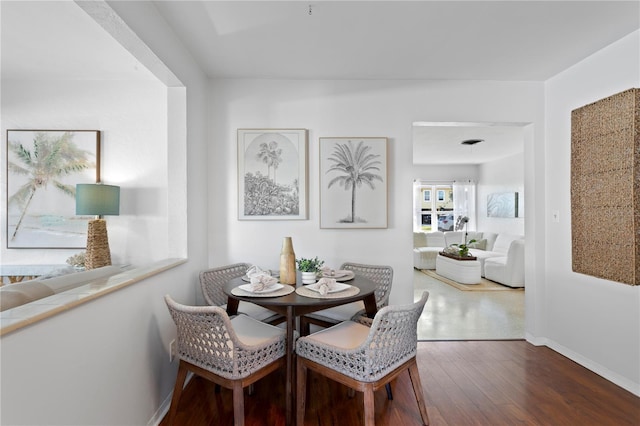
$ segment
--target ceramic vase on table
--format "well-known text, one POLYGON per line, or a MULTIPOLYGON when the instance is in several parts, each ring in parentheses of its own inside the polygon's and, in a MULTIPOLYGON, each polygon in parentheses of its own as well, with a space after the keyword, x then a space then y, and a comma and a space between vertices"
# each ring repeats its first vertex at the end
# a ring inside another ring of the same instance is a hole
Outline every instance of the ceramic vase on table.
POLYGON ((301 271, 302 279, 303 284, 312 284, 316 282, 318 276, 318 272, 314 271, 311 272, 301 271))
POLYGON ((296 285, 296 270, 295 253, 293 249, 292 241, 291 237, 285 237, 283 241, 282 249, 280 257, 280 283, 285 284, 289 284, 296 285))

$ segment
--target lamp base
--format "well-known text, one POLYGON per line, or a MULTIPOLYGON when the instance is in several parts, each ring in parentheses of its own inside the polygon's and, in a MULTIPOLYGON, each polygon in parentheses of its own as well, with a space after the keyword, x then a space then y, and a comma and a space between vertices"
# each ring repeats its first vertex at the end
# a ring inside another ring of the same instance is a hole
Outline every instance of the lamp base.
POLYGON ((111 265, 111 260, 106 223, 105 219, 96 219, 89 221, 88 226, 87 244, 85 260, 85 268, 88 270, 111 265))

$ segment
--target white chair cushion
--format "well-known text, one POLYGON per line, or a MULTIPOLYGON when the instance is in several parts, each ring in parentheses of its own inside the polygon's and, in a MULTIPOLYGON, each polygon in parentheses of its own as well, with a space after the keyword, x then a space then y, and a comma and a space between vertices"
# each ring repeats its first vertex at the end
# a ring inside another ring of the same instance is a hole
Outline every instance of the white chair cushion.
POLYGON ((523 235, 516 235, 504 233, 500 233, 497 237, 493 246, 492 251, 503 253, 503 255, 507 255, 511 242, 517 239, 523 239, 523 235))
MULTIPOLYGON (((477 241, 479 241, 483 239, 483 234, 482 232, 474 231, 469 231, 467 234, 467 242, 473 239, 474 239, 477 241)), ((464 242, 464 238, 463 236, 463 240, 464 242)))
POLYGON ((310 316, 322 316, 333 320, 340 321, 348 321, 355 315, 359 312, 365 309, 364 302, 360 301, 356 301, 348 304, 336 306, 331 308, 311 313, 310 316))
POLYGON ((464 239, 464 232, 460 231, 446 231, 448 232, 444 232, 445 244, 446 242, 445 247, 447 247, 453 244, 459 244, 463 243, 464 239))
MULTIPOLYGON (((263 321, 277 314, 273 311, 250 302, 240 301, 237 312, 241 314, 247 315, 260 321, 263 321)), ((226 311, 227 306, 226 304, 219 306, 226 311)))
POLYGON ((425 233, 427 245, 429 247, 444 247, 446 246, 444 233, 440 231, 434 231, 436 232, 425 233))
POLYGON ((435 269, 436 258, 439 252, 443 250, 444 247, 421 247, 413 249, 414 257, 414 267, 418 269, 435 269))
POLYGON ((485 232, 483 232, 483 236, 482 238, 487 240, 487 242, 485 250, 490 251, 492 251, 495 243, 495 241, 498 235, 497 233, 485 232))
POLYGON ((525 261, 524 256, 524 240, 514 240, 510 245, 507 256, 489 258, 484 261, 484 269, 485 277, 489 279, 511 287, 524 287, 524 265, 525 261))
MULTIPOLYGON (((463 244, 465 241, 465 231, 448 231, 444 233, 444 234, 447 245, 447 247, 453 244, 463 244)), ((478 241, 483 238, 483 232, 473 231, 468 231, 466 236, 467 238, 467 242, 473 239, 478 241)))
POLYGON ((262 322, 246 315, 238 315, 231 319, 234 329, 240 341, 247 345, 255 345, 260 344, 276 336, 279 336, 285 333, 285 330, 262 322))
POLYGON ((346 321, 329 328, 321 330, 306 337, 307 339, 340 348, 347 349, 352 349, 361 345, 366 339, 370 331, 370 328, 361 324, 351 321, 346 321))

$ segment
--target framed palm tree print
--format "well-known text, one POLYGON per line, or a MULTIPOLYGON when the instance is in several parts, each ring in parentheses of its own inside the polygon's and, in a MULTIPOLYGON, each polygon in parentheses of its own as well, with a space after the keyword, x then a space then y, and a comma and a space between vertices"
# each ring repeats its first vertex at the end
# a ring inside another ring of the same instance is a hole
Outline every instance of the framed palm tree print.
POLYGON ((7 130, 7 195, 6 234, 7 248, 86 248, 87 230, 88 221, 93 217, 75 215, 75 189, 77 183, 92 183, 100 181, 100 132, 96 130, 51 131, 47 130, 7 130))
POLYGON ((240 220, 286 220, 307 219, 308 158, 307 154, 308 134, 306 129, 238 129, 238 215, 240 220))
POLYGON ((387 228, 387 138, 379 137, 352 138, 339 137, 335 138, 320 138, 320 228, 387 228))

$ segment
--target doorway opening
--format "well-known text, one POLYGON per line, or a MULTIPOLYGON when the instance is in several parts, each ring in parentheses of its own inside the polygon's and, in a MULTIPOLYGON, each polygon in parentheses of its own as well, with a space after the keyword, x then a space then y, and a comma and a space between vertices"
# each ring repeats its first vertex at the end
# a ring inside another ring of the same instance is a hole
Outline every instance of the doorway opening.
MULTIPOLYGON (((501 233, 524 236, 525 195, 524 155, 525 127, 529 123, 415 122, 413 126, 414 209, 413 214, 413 232, 456 232, 456 217, 470 216, 455 211, 456 198, 453 186, 455 182, 473 182, 475 192, 472 200, 467 199, 472 211, 473 226, 464 230, 474 231, 476 235, 501 233), (492 217, 487 214, 487 201, 490 195, 498 193, 516 193, 519 204, 518 217, 502 218, 492 217), (480 141, 473 144, 464 143, 469 140, 480 141)), ((420 340, 495 340, 524 338, 524 319, 525 293, 523 289, 513 289, 496 283, 499 291, 465 291, 435 278, 426 272, 414 267, 414 292, 419 295, 424 289, 431 292, 431 309, 425 311, 419 323, 418 336, 420 340)))

